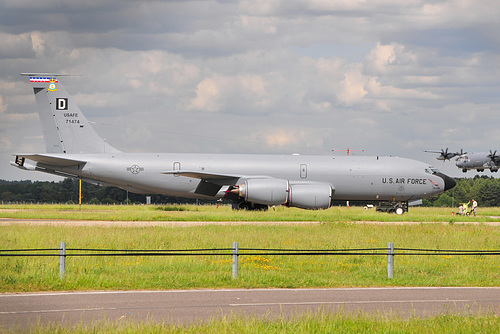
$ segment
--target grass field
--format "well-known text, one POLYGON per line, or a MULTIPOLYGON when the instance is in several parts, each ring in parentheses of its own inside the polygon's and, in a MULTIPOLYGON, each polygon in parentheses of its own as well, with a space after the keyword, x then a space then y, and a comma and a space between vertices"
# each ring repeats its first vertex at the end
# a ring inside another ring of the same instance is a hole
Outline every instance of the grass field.
MULTIPOLYGON (((457 218, 449 214, 451 209, 415 208, 408 215, 398 216, 355 208, 334 208, 322 211, 289 210, 282 208, 265 212, 234 212, 229 208, 186 206, 158 207, 150 206, 84 206, 80 212, 77 206, 34 206, 1 206, 0 211, 2 217, 67 219, 162 220, 213 221, 213 224, 198 226, 140 226, 136 227, 102 226, 63 226, 18 224, 0 226, 0 249, 36 248, 58 248, 61 241, 66 242, 69 248, 125 249, 155 249, 230 248, 233 242, 238 242, 241 248, 332 249, 387 247, 388 242, 394 242, 396 247, 441 249, 500 250, 500 227, 483 224, 467 225, 446 221, 457 218), (301 221, 305 216, 319 224, 294 224, 220 225, 216 221, 264 221, 301 221), (368 221, 379 220, 403 220, 447 223, 402 225, 396 224, 356 224, 351 221, 368 221)), ((231 279, 231 256, 225 256, 169 257, 142 256, 108 257, 68 257, 65 280, 59 279, 58 257, 0 257, 0 292, 31 291, 107 289, 155 289, 290 287, 417 286, 500 286, 500 258, 496 256, 395 256, 395 279, 387 279, 387 256, 241 256, 239 279, 231 279)), ((481 208, 479 217, 460 217, 460 221, 469 220, 477 221, 496 220, 483 215, 500 215, 500 210, 481 208)))

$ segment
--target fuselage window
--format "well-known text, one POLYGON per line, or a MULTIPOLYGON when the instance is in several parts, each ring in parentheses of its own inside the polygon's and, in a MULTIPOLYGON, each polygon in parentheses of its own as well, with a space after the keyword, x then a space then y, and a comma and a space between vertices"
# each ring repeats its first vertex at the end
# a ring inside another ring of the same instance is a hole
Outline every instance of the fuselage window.
POLYGON ((439 172, 440 171, 433 166, 429 166, 429 167, 425 169, 425 172, 430 174, 434 174, 439 172))

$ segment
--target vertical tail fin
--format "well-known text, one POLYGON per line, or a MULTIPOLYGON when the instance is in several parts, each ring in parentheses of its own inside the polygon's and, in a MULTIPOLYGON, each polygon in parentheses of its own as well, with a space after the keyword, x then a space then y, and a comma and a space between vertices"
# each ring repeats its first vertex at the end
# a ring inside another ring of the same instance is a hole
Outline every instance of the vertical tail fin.
POLYGON ((110 145, 96 133, 72 98, 69 95, 63 86, 58 80, 56 74, 32 74, 24 73, 20 75, 28 76, 33 88, 42 125, 42 129, 46 147, 47 153, 114 153, 121 152, 110 145))

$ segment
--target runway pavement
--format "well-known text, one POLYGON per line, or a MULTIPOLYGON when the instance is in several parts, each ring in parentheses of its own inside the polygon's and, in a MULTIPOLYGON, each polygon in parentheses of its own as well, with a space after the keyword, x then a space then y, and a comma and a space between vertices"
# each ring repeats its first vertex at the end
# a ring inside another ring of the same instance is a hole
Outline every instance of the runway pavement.
MULTIPOLYGON (((301 225, 320 224, 323 222, 317 221, 104 221, 82 220, 46 219, 29 219, 7 218, 0 218, 0 226, 20 224, 35 225, 70 226, 79 226, 126 227, 164 226, 175 226, 182 227, 214 224, 215 225, 301 225)), ((351 224, 384 225, 410 225, 433 224, 441 224, 446 225, 450 222, 440 222, 432 221, 428 222, 396 221, 352 221, 351 224)), ((491 222, 478 222, 472 221, 454 222, 454 224, 473 225, 500 226, 500 220, 491 222)), ((491 218, 499 218, 491 216, 491 218)))
POLYGON ((14 293, 0 294, 0 331, 17 328, 27 329, 36 324, 56 323, 66 325, 104 320, 114 321, 127 320, 148 320, 169 323, 191 323, 229 314, 273 317, 283 315, 288 317, 308 311, 326 310, 357 314, 358 311, 371 312, 407 317, 413 315, 425 317, 444 313, 466 313, 489 312, 500 315, 500 287, 488 287, 484 288, 468 287, 404 287, 400 288, 343 288, 321 289, 237 289, 203 290, 135 291, 54 292, 48 293, 14 293))

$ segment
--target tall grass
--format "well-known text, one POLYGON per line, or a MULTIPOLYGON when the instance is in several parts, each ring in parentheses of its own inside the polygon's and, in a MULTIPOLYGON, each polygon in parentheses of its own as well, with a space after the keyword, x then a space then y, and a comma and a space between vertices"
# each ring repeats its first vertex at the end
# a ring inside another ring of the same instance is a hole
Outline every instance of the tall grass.
MULTIPOLYGON (((226 256, 168 257, 146 256, 103 257, 67 257, 66 279, 59 279, 58 257, 0 257, 0 292, 27 291, 106 289, 171 289, 245 287, 290 287, 413 286, 500 286, 500 257, 493 256, 395 256, 395 279, 387 280, 387 256, 290 256, 240 255, 239 279, 231 279, 231 255, 226 256)), ((316 224, 302 224, 218 225, 214 223, 210 225, 185 227, 167 226, 134 227, 100 226, 0 225, 0 249, 37 248, 58 248, 61 241, 67 242, 67 248, 135 249, 159 249, 230 248, 235 240, 243 248, 332 249, 387 247, 388 242, 395 242, 396 247, 444 249, 500 249, 500 228, 495 226, 446 224, 388 225, 373 225, 327 222, 316 224)))

